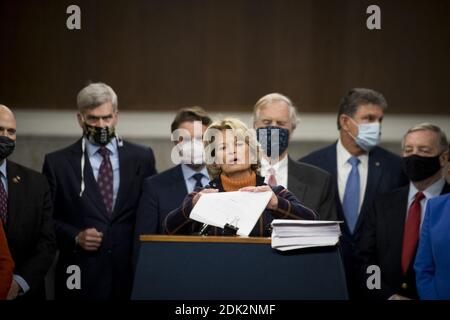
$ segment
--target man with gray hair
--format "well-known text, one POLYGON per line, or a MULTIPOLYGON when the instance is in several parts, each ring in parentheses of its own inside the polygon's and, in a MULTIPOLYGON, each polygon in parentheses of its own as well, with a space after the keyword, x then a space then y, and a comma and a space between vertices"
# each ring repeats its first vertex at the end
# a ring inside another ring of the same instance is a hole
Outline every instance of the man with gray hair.
POLYGON ((264 155, 261 161, 261 176, 265 177, 265 182, 271 186, 280 185, 290 190, 302 203, 316 212, 321 220, 336 220, 336 211, 334 203, 334 191, 332 181, 330 174, 314 166, 308 164, 295 161, 288 156, 288 145, 297 124, 297 116, 295 107, 289 98, 279 93, 271 93, 260 98, 254 107, 253 116, 253 125, 257 132, 258 139, 264 151, 264 155))
POLYGON ((444 173, 449 157, 449 149, 446 136, 440 128, 429 123, 423 123, 409 129, 402 140, 403 158, 402 157, 403 168, 410 181, 408 185, 380 196, 373 202, 373 208, 364 220, 355 260, 359 276, 359 284, 366 297, 374 299, 418 299, 413 265, 426 206, 429 199, 445 194, 450 192, 450 185, 444 180, 444 173), (368 290, 367 285, 368 275, 366 271, 369 265, 378 265, 381 271, 381 281, 379 290, 368 290))
POLYGON ((115 128, 118 121, 118 101, 117 96, 111 87, 103 83, 91 83, 80 91, 77 97, 78 112, 77 116, 83 135, 79 140, 69 147, 46 155, 43 170, 49 181, 54 203, 54 215, 58 245, 60 252, 56 270, 56 298, 118 299, 126 299, 130 297, 132 281, 131 255, 136 212, 143 179, 156 173, 154 155, 151 149, 136 145, 123 140, 117 134, 115 128), (69 287, 68 272, 69 265, 79 267, 81 286, 69 287))

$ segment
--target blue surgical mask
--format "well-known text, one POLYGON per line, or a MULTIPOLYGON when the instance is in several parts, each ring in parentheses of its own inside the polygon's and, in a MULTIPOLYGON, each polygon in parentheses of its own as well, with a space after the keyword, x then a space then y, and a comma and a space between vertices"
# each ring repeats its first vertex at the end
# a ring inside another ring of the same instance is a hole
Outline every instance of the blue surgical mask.
POLYGON ((273 126, 266 127, 261 127, 256 130, 257 134, 258 141, 260 142, 262 148, 267 156, 273 159, 275 159, 282 155, 288 148, 289 140, 289 130, 285 128, 273 126), (278 134, 278 139, 276 138, 278 134))
MULTIPOLYGON (((378 121, 374 123, 368 123, 358 124, 358 136, 354 137, 350 134, 354 139, 357 145, 368 153, 372 149, 379 144, 381 135, 381 125, 378 121)), ((352 121, 357 122, 352 119, 352 121)))

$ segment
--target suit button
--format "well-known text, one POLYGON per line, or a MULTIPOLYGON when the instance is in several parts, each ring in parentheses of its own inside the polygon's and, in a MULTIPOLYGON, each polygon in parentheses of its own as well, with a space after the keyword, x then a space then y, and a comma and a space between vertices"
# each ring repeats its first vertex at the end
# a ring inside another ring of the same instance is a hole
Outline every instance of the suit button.
POLYGON ((107 254, 109 254, 113 253, 112 252, 111 248, 110 250, 109 248, 107 252, 109 253, 107 254))
POLYGON ((406 283, 402 283, 401 288, 403 289, 407 289, 408 287, 407 283, 405 282, 406 283))

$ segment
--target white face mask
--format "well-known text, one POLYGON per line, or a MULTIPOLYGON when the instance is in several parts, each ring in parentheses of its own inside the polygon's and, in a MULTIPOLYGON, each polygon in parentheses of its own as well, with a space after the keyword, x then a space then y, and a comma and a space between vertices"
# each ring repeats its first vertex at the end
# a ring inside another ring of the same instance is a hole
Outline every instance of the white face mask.
POLYGON ((349 133, 353 138, 358 146, 367 152, 368 152, 372 149, 379 144, 381 135, 381 126, 380 122, 359 124, 351 118, 354 123, 358 125, 358 136, 354 137, 349 131, 349 133))
POLYGON ((189 165, 199 165, 204 164, 205 160, 205 152, 203 143, 199 140, 193 140, 191 141, 182 142, 178 147, 181 152, 180 157, 181 163, 189 165))

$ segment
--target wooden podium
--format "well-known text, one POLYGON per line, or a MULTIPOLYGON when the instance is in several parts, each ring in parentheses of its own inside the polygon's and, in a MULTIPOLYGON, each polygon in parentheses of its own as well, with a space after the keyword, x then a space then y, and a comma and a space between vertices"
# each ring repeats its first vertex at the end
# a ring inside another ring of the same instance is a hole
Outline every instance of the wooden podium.
POLYGON ((221 237, 205 236, 152 236, 142 235, 140 239, 141 243, 131 299, 138 300, 258 300, 348 299, 344 270, 339 247, 323 247, 281 252, 271 249, 270 238, 221 237))

